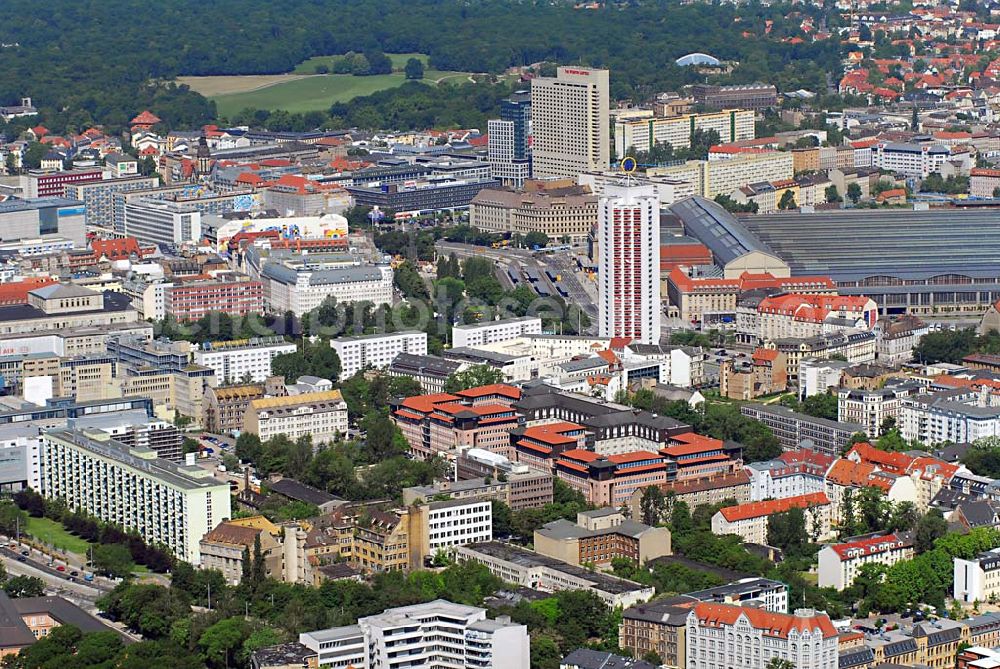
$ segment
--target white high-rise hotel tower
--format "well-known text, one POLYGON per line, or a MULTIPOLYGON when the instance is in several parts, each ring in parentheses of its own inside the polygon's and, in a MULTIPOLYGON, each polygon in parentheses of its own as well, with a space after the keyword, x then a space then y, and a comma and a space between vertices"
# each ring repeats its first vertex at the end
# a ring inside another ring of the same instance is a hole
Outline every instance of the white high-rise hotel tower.
POLYGON ((601 337, 629 337, 641 343, 659 344, 661 314, 659 257, 660 235, 658 197, 654 185, 632 185, 627 182, 616 185, 609 184, 599 202, 598 223, 599 251, 599 331, 601 337))

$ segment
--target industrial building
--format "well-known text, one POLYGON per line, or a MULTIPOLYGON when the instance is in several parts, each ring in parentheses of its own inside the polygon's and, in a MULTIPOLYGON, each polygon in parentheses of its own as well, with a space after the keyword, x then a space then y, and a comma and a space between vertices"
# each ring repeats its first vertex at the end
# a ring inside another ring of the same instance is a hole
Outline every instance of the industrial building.
POLYGON ((745 271, 769 271, 776 276, 822 275, 831 277, 841 295, 864 295, 874 300, 882 314, 979 314, 1000 297, 1000 219, 993 210, 941 208, 920 211, 892 209, 823 211, 814 213, 787 212, 738 218, 710 200, 694 197, 670 206, 686 233, 708 247, 727 278, 735 278, 745 271))

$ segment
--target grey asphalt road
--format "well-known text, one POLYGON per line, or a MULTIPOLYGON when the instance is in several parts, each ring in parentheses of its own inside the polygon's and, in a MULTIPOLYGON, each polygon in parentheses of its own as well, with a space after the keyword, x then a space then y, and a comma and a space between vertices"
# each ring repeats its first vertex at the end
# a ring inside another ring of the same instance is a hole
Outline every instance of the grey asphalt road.
POLYGON ((81 577, 72 582, 67 579, 68 573, 59 572, 33 560, 18 561, 11 551, 4 549, 2 558, 9 574, 28 576, 39 578, 46 584, 47 589, 51 589, 57 594, 70 593, 89 601, 93 601, 112 589, 105 585, 98 584, 97 586, 84 582, 81 577))

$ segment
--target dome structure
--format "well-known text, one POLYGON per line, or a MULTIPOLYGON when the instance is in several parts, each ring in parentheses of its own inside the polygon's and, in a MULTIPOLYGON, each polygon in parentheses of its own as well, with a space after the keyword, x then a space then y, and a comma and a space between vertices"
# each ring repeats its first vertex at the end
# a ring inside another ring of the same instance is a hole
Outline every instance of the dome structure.
POLYGON ((680 57, 675 61, 677 65, 683 67, 695 65, 702 66, 721 66, 721 61, 710 55, 704 53, 696 52, 680 57))

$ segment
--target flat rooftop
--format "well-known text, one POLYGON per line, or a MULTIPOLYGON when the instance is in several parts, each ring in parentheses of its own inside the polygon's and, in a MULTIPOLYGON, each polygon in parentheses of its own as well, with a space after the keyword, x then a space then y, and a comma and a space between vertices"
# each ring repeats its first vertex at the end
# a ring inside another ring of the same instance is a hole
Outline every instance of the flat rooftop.
POLYGON ((912 279, 927 279, 951 274, 975 278, 1000 277, 1000 216, 989 210, 932 209, 927 211, 866 209, 862 210, 837 210, 812 213, 787 213, 740 218, 740 224, 789 265, 793 274, 828 275, 836 281, 853 281, 883 275, 912 279))
MULTIPOLYGON (((55 430, 48 433, 48 436, 64 441, 103 457, 114 460, 129 468, 147 473, 151 477, 175 487, 186 490, 197 490, 224 486, 228 487, 228 483, 212 478, 197 478, 184 467, 173 462, 159 458, 145 458, 132 454, 139 449, 131 449, 115 440, 101 441, 93 439, 80 432, 69 430, 55 430)), ((199 467, 194 468, 199 472, 204 472, 199 467)))
POLYGON ((647 586, 621 578, 611 576, 597 572, 592 572, 584 568, 576 566, 530 551, 507 544, 493 541, 466 545, 464 548, 513 563, 526 568, 544 566, 579 578, 590 582, 594 588, 612 594, 621 594, 645 589, 647 586))
POLYGON ((792 275, 826 275, 839 282, 850 282, 885 276, 920 281, 942 276, 944 284, 962 282, 951 277, 1000 278, 1000 219, 994 210, 943 208, 925 210, 893 209, 826 210, 813 213, 789 212, 737 217, 715 203, 699 197, 691 197, 668 207, 683 224, 685 233, 707 246, 720 264, 725 264, 750 251, 761 251, 778 257, 790 266, 792 275))

